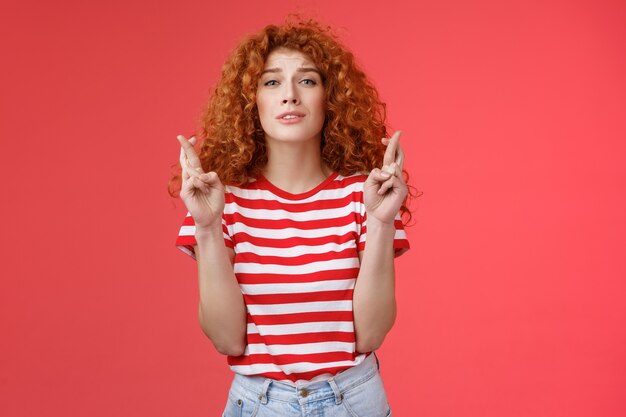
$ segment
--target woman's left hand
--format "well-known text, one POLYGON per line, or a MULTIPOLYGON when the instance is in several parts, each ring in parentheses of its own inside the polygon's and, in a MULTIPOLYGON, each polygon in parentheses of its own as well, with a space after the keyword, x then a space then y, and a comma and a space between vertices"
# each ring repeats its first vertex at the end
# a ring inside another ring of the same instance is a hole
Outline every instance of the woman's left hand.
POLYGON ((376 168, 371 171, 364 185, 364 202, 367 215, 369 219, 374 218, 383 223, 390 223, 392 224, 408 192, 408 188, 402 175, 404 159, 404 154, 399 143, 401 132, 397 130, 390 138, 383 138, 381 142, 387 146, 384 156, 382 169, 376 168))

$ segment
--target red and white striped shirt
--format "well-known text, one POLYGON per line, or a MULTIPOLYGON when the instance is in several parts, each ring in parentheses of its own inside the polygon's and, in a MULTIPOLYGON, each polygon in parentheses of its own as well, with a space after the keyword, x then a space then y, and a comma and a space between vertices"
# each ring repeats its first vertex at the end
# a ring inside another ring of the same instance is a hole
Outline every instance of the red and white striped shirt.
MULTIPOLYGON (((341 176, 334 172, 313 190, 299 194, 292 194, 278 188, 262 177, 241 187, 227 186, 222 222, 225 245, 235 251, 234 270, 247 307, 247 346, 242 356, 227 358, 233 372, 246 375, 258 375, 290 383, 324 379, 362 362, 366 356, 355 351, 352 298, 360 263, 357 252, 364 249, 366 237, 366 218, 363 196, 364 175, 341 176)), ((188 212, 175 244, 184 252, 195 257, 193 250, 195 230, 193 219, 188 212)), ((397 215, 394 245, 396 256, 410 248, 402 223, 397 215)))

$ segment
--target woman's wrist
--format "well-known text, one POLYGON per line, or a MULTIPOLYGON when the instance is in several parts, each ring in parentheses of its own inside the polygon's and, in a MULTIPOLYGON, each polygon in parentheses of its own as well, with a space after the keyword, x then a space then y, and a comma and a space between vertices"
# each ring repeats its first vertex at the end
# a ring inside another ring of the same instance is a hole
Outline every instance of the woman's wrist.
POLYGON ((384 242, 393 242, 395 235, 395 227, 393 223, 383 222, 377 219, 373 218, 368 218, 366 223, 367 237, 367 241, 371 243, 375 241, 384 242))
POLYGON ((196 226, 195 235, 196 240, 200 245, 200 242, 205 242, 210 240, 215 239, 223 240, 223 233, 222 226, 221 222, 216 222, 208 226, 196 226))
POLYGON ((395 235, 395 230, 394 219, 390 222, 384 222, 373 216, 368 216, 366 222, 368 234, 369 236, 369 232, 372 231, 383 233, 388 233, 393 232, 395 235))

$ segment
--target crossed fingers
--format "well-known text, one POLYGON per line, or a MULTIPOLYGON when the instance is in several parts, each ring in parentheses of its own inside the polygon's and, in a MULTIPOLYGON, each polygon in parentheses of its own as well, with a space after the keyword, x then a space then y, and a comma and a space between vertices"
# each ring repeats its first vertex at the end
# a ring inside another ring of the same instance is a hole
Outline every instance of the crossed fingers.
POLYGON ((183 173, 183 179, 186 180, 193 176, 196 177, 204 173, 201 164, 200 160, 195 151, 193 146, 196 142, 196 137, 191 137, 188 141, 183 135, 178 135, 177 138, 181 145, 180 162, 183 173))
POLYGON ((400 138, 402 131, 397 131, 389 138, 383 138, 382 142, 387 146, 383 159, 383 165, 382 170, 396 176, 401 175, 404 161, 404 153, 399 143, 400 138))
POLYGON ((394 187, 394 183, 403 182, 402 171, 405 155, 399 143, 401 131, 397 131, 389 138, 383 138, 382 143, 387 146, 383 159, 383 165, 380 171, 391 176, 383 182, 378 192, 379 195, 383 195, 390 189, 394 187))
POLYGON ((191 137, 188 141, 183 135, 178 135, 177 138, 181 146, 180 161, 182 172, 183 186, 186 182, 190 188, 202 190, 207 193, 210 192, 209 186, 206 182, 211 180, 211 174, 207 174, 203 171, 200 159, 196 153, 193 146, 196 142, 196 137, 191 137))

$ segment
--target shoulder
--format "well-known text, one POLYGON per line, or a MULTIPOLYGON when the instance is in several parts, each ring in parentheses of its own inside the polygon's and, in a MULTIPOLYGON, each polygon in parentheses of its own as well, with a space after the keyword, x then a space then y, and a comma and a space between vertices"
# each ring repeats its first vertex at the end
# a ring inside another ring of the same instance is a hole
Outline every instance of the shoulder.
POLYGON ((339 174, 336 178, 333 186, 335 195, 339 198, 346 202, 352 202, 355 211, 360 212, 363 210, 362 204, 363 202, 363 196, 364 184, 368 177, 368 175, 364 173, 356 173, 344 176, 339 174))
POLYGON ((362 190, 365 182, 368 176, 366 173, 357 173, 353 174, 344 176, 339 173, 335 179, 335 188, 351 188, 357 190, 362 190))
POLYGON ((235 198, 243 196, 248 196, 252 193, 253 195, 255 191, 259 191, 263 190, 263 187, 260 187, 261 181, 253 178, 250 178, 247 184, 225 184, 224 186, 225 194, 229 195, 235 198))

